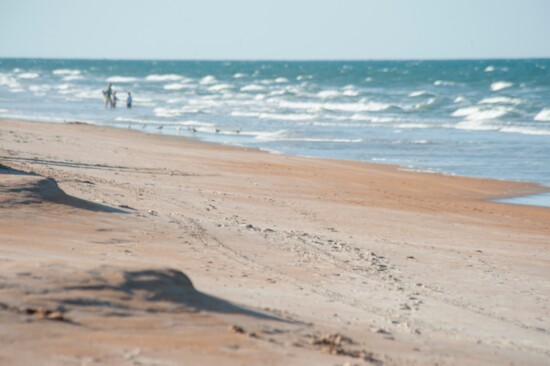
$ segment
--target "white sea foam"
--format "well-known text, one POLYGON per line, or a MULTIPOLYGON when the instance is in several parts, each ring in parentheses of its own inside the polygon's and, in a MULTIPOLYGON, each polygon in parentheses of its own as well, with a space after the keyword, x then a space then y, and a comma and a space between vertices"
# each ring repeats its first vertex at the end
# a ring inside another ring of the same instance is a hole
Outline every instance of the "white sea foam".
POLYGON ((416 123, 400 123, 402 124, 397 124, 393 126, 397 128, 414 129, 423 129, 430 128, 434 127, 428 124, 416 123))
POLYGON ((495 67, 491 65, 489 66, 487 66, 484 71, 487 72, 491 72, 495 71, 495 67))
POLYGON ((180 116, 183 112, 179 109, 174 109, 158 107, 154 109, 155 116, 160 117, 166 117, 168 118, 180 116))
POLYGON ((139 123, 147 125, 156 125, 179 126, 202 126, 207 127, 214 126, 213 123, 198 121, 190 120, 178 121, 174 121, 156 120, 140 118, 126 117, 118 117, 114 120, 121 122, 128 122, 139 123))
POLYGON ((353 97, 359 95, 359 93, 353 86, 349 85, 343 88, 343 93, 341 93, 345 96, 353 97))
POLYGON ((64 79, 62 80, 67 81, 71 81, 80 80, 84 79, 84 77, 80 75, 69 75, 62 78, 64 79))
POLYGON ((278 103, 279 107, 284 108, 295 109, 316 110, 321 110, 323 105, 322 103, 308 102, 296 102, 284 100, 280 100, 282 101, 278 101, 278 103))
POLYGON ((304 80, 308 80, 313 79, 313 75, 300 75, 296 77, 296 80, 300 81, 304 80))
POLYGON ((34 72, 28 72, 24 73, 21 73, 17 74, 17 77, 21 79, 31 79, 38 78, 40 75, 38 73, 34 72))
POLYGON ((457 96, 454 100, 454 103, 460 103, 467 102, 467 99, 461 96, 458 97, 457 96))
POLYGON ((435 87, 436 86, 451 86, 458 85, 454 82, 441 80, 438 80, 434 82, 435 87))
POLYGON ((283 141, 306 142, 317 142, 340 143, 359 143, 363 141, 362 139, 355 139, 333 138, 326 138, 304 137, 292 137, 288 136, 289 131, 285 130, 280 130, 272 132, 254 132, 255 136, 255 139, 265 141, 283 141))
POLYGON ((69 76, 76 76, 81 74, 81 71, 77 69, 57 69, 52 71, 52 74, 56 75, 69 76))
POLYGON ((208 88, 209 91, 214 92, 224 91, 233 88, 233 86, 229 84, 216 84, 218 85, 214 85, 208 88))
POLYGON ((254 84, 249 84, 251 85, 247 85, 241 88, 240 91, 246 92, 247 91, 256 92, 258 91, 262 91, 266 89, 265 87, 260 85, 254 84))
POLYGON ((479 121, 485 120, 496 119, 503 116, 509 112, 512 108, 499 106, 490 108, 478 106, 472 106, 474 107, 461 108, 452 113, 452 116, 457 117, 464 117, 468 120, 479 121))
POLYGON ((14 90, 21 90, 21 85, 18 80, 9 74, 0 73, 0 86, 6 86, 11 89, 14 90))
POLYGON ((412 97, 417 97, 427 95, 433 95, 433 94, 427 91, 421 90, 420 91, 416 91, 412 92, 407 96, 412 97))
POLYGON ((378 111, 382 111, 387 109, 391 106, 388 104, 377 102, 369 102, 365 103, 326 103, 322 105, 322 108, 326 110, 336 111, 351 112, 362 112, 369 111, 373 112, 378 111))
POLYGON ((341 96, 342 94, 340 91, 336 90, 325 90, 317 93, 317 97, 324 99, 335 98, 341 96))
POLYGON ((247 76, 246 74, 242 73, 235 73, 233 76, 233 77, 238 79, 239 78, 243 78, 247 76))
POLYGON ((314 111, 327 110, 331 111, 352 112, 364 112, 369 111, 373 112, 380 111, 388 109, 391 106, 388 104, 376 102, 356 103, 326 103, 304 102, 294 102, 283 100, 279 102, 279 106, 283 108, 297 109, 301 109, 314 111))
POLYGON ((470 120, 466 120, 458 123, 454 125, 450 125, 448 126, 457 129, 469 130, 476 131, 487 131, 498 130, 502 127, 497 125, 485 122, 485 120, 477 119, 470 120))
MULTIPOLYGON (((400 121, 400 119, 392 117, 371 116, 358 114, 353 114, 349 119, 353 120, 354 121, 366 121, 374 123, 382 123, 395 122, 400 121)), ((346 120, 349 118, 345 117, 344 120, 346 120)))
POLYGON ((1 109, 0 107, 0 113, 6 113, 9 111, 6 109, 1 109))
POLYGON ((317 117, 316 115, 308 114, 290 114, 268 113, 261 113, 257 116, 262 119, 276 120, 293 121, 300 121, 311 120, 317 117))
MULTIPOLYGON (((96 99, 101 98, 102 94, 102 90, 100 89, 96 89, 92 90, 76 90, 74 94, 75 97, 83 99, 96 99)), ((70 93, 73 90, 69 90, 70 93)))
POLYGON ((108 78, 107 77, 107 82, 116 83, 132 83, 137 81, 139 80, 135 77, 117 76, 113 76, 108 78))
POLYGON ((493 91, 497 91, 505 89, 510 87, 514 85, 514 84, 509 82, 503 81, 498 81, 500 82, 495 82, 491 84, 490 89, 493 91))
POLYGON ((259 117, 260 113, 256 112, 240 111, 236 110, 238 111, 232 111, 231 114, 232 116, 239 117, 259 117))
POLYGON ((550 121, 550 108, 545 108, 539 112, 534 118, 534 120, 539 121, 550 121))
POLYGON ((42 84, 40 85, 33 85, 29 86, 29 91, 30 91, 37 95, 44 95, 49 91, 51 90, 51 86, 46 84, 42 84))
POLYGON ((503 97, 494 97, 490 98, 486 98, 481 100, 478 104, 507 104, 518 105, 522 103, 523 102, 519 99, 515 98, 503 97))
POLYGON ((290 81, 287 78, 283 77, 279 77, 274 80, 276 84, 277 83, 287 83, 290 81))
POLYGON ((533 128, 529 127, 511 126, 505 126, 500 129, 500 131, 504 132, 513 133, 517 133, 529 135, 550 135, 550 130, 546 130, 533 128))
POLYGON ((65 84, 60 84, 55 86, 56 89, 61 90, 66 90, 72 87, 72 84, 63 83, 65 84))
POLYGON ((184 77, 176 74, 151 74, 146 77, 146 80, 152 82, 176 81, 179 81, 184 79, 184 77))
POLYGON ((217 83, 218 81, 215 77, 211 75, 207 75, 200 80, 200 84, 203 85, 209 85, 217 83))
POLYGON ((163 89, 168 90, 180 90, 186 88, 190 87, 189 86, 185 84, 177 83, 170 83, 172 84, 168 84, 164 85, 163 89))

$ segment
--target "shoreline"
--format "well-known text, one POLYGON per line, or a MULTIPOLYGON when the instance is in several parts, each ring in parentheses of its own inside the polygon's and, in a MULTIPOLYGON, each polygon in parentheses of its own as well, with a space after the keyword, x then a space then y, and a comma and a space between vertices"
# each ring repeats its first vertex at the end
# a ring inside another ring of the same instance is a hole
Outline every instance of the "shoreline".
POLYGON ((0 120, 2 163, 18 171, 0 168, 0 274, 5 285, 0 290, 0 319, 6 331, 0 334, 0 363, 17 365, 98 362, 113 364, 279 364, 304 365, 500 364, 507 363, 545 365, 550 359, 550 247, 550 212, 548 208, 495 203, 486 200, 544 190, 537 184, 401 171, 398 166, 354 161, 297 157, 173 136, 81 123, 46 123, 0 120))
MULTIPOLYGON (((513 183, 534 187, 518 193, 510 195, 506 193, 495 198, 487 198, 486 201, 491 202, 495 202, 502 199, 518 199, 518 203, 508 203, 516 205, 524 205, 521 201, 521 197, 527 197, 536 196, 540 194, 550 193, 550 187, 540 182, 532 181, 502 179, 490 177, 463 175, 456 174, 451 172, 446 172, 428 171, 429 167, 425 168, 371 161, 324 157, 288 154, 260 147, 248 147, 243 145, 210 141, 192 136, 185 136, 146 131, 133 128, 118 127, 115 125, 98 123, 91 121, 67 121, 69 120, 57 121, 37 120, 21 118, 8 118, 0 117, 0 122, 5 121, 14 121, 51 124, 79 124, 125 130, 151 135, 179 138, 200 143, 233 147, 247 151, 260 151, 264 153, 276 155, 295 157, 307 159, 315 159, 365 164, 368 165, 378 165, 391 167, 397 171, 401 171, 405 173, 432 174, 438 176, 453 177, 513 183)), ((534 205, 524 204, 529 206, 540 207, 550 207, 547 205, 534 205)), ((506 204, 508 202, 499 202, 506 204)))

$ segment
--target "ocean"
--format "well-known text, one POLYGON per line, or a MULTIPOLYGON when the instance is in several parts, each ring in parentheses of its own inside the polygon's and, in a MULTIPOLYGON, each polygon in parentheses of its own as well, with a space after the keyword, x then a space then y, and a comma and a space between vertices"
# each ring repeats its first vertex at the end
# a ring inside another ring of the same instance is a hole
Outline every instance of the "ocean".
POLYGON ((433 61, 152 61, 0 59, 0 117, 56 122, 79 121, 142 130, 146 132, 186 136, 207 141, 258 148, 277 153, 314 157, 346 159, 399 165, 408 170, 541 183, 550 187, 550 59, 433 61), (116 110, 104 109, 102 92, 110 81, 120 100, 116 110), (132 109, 125 108, 126 92, 132 92, 134 104, 132 109))

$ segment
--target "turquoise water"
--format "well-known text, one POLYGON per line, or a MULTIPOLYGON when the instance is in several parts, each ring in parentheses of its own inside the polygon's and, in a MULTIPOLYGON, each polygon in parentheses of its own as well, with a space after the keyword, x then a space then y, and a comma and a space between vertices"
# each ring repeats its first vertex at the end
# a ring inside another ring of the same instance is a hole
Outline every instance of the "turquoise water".
POLYGON ((0 117, 35 119, 55 122, 76 120, 143 130, 147 132, 191 136, 204 140, 253 147, 286 154, 349 159, 402 165, 407 169, 471 176, 537 182, 550 187, 550 59, 516 60, 438 61, 293 62, 123 61, 0 59, 0 117), (104 109, 101 90, 106 88, 107 82, 112 82, 121 101, 117 110, 104 109), (127 90, 134 95, 134 109, 126 110, 124 101, 127 90))

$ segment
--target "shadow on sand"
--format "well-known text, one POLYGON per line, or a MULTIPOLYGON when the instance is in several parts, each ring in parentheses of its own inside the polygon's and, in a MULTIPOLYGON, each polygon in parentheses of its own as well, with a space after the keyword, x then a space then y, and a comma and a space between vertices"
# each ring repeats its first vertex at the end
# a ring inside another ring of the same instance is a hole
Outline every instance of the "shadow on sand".
POLYGON ((0 175, 7 179, 0 180, 0 207, 33 204, 37 204, 45 202, 51 202, 81 209, 98 212, 121 213, 127 213, 126 211, 78 198, 68 195, 60 188, 55 180, 51 178, 46 178, 31 172, 19 170, 0 164, 0 175))
POLYGON ((287 321, 278 317, 245 308, 219 298, 197 291, 189 278, 183 272, 173 269, 150 269, 131 271, 118 271, 112 267, 94 271, 94 280, 88 284, 63 287, 69 297, 61 302, 66 305, 95 306, 131 310, 144 310, 151 312, 173 311, 178 308, 195 311, 203 311, 233 314, 240 314, 266 320, 287 321))

